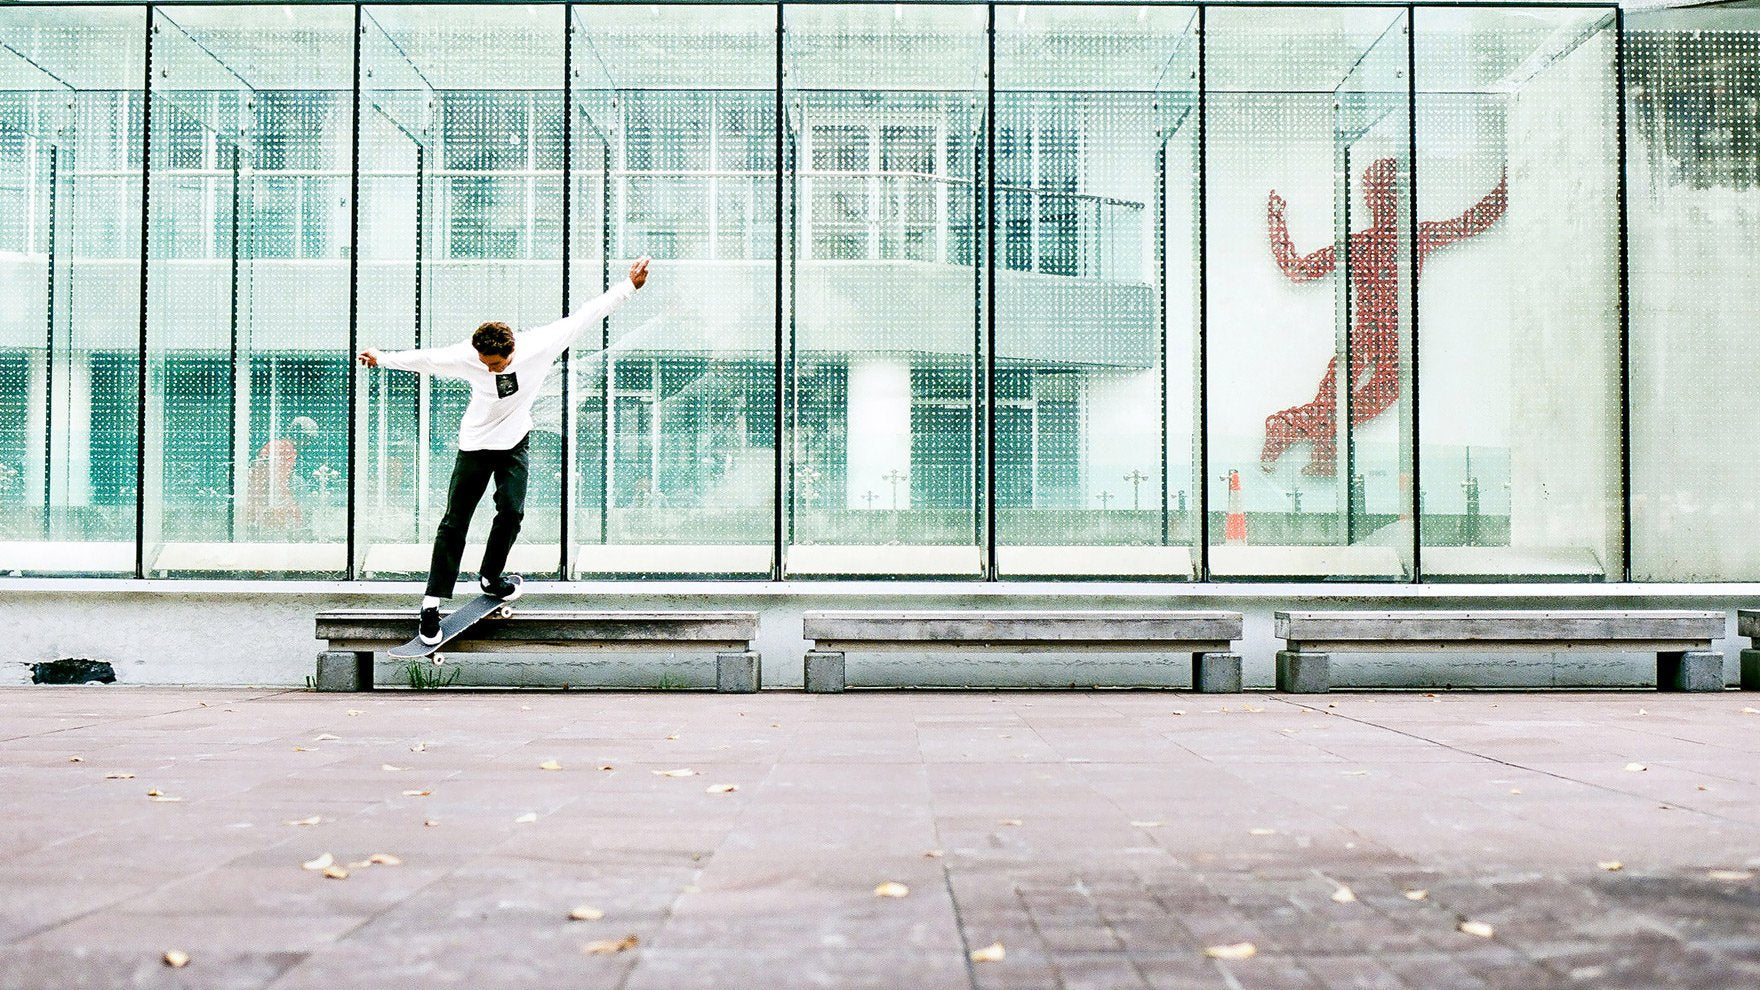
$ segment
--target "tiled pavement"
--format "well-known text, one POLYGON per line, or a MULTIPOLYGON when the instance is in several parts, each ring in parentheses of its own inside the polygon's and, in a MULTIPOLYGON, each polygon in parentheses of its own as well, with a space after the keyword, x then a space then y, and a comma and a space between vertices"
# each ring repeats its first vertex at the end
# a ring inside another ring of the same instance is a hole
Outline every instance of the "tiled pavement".
POLYGON ((0 691, 0 989, 79 987, 597 987, 660 990, 699 988, 1329 988, 1760 987, 1760 700, 1737 694, 1199 696, 1165 693, 852 693, 843 696, 456 692, 359 695, 86 687, 0 691), (383 852, 402 859, 330 879, 301 865, 329 851, 341 865, 383 852), (1205 948, 1246 942, 1252 959, 1207 959, 1205 948), (582 947, 636 936, 624 952, 590 955, 582 947), (972 962, 968 953, 1000 942, 1003 960, 972 962), (602 920, 569 921, 580 904, 603 909, 602 920), (873 895, 888 880, 909 886, 901 899, 873 895), (181 970, 161 962, 168 948, 193 957, 181 970), (1488 939, 1459 931, 1463 920, 1490 925, 1488 939))

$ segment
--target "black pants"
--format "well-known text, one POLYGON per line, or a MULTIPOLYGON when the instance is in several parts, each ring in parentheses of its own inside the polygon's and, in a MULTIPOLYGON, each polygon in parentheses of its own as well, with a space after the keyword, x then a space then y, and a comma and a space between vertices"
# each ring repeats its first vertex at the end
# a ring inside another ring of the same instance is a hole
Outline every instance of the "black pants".
POLYGON ((427 595, 445 599, 453 594, 472 516, 491 478, 495 484, 495 514, 479 573, 491 579, 500 577, 522 524, 527 484, 529 436, 509 450, 459 450, 450 480, 447 511, 440 524, 435 541, 427 595))

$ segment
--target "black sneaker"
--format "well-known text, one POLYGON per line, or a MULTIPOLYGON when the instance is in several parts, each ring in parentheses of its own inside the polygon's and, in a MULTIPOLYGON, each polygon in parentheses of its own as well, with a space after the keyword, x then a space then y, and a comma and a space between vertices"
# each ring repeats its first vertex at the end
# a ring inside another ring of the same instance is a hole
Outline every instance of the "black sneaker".
POLYGON ((433 645, 439 643, 441 639, 441 617, 438 607, 426 607, 421 610, 420 614, 418 638, 425 645, 433 645))
POLYGON ((511 601, 517 599, 523 592, 523 578, 516 574, 505 574, 500 577, 492 580, 486 577, 481 578, 480 585, 483 593, 503 601, 511 601))

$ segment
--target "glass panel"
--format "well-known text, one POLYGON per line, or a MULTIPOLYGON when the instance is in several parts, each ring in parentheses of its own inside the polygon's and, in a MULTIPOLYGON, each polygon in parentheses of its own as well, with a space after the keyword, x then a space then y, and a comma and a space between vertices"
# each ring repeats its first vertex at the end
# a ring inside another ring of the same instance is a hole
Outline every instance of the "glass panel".
POLYGON ((572 298, 577 305, 625 276, 631 258, 652 255, 649 283, 602 328, 595 327, 574 347, 570 391, 574 417, 577 549, 573 572, 581 575, 670 574, 769 576, 774 555, 776 250, 776 10, 765 6, 673 6, 657 19, 646 7, 619 5, 574 6, 573 82, 575 161, 572 298), (608 262, 599 238, 610 238, 608 262), (590 211, 609 203, 603 219, 590 211))
MULTIPOLYGON (((362 8, 361 63, 360 345, 382 349, 437 348, 464 341, 484 322, 501 321, 518 332, 548 324, 561 315, 563 9, 558 7, 376 5, 362 8), (518 52, 518 59, 483 59, 483 52, 518 52)), ((357 565, 364 577, 420 577, 429 571, 432 541, 444 508, 470 386, 457 379, 387 370, 361 373, 356 422, 361 474, 357 496, 357 565)), ((561 563, 562 377, 552 369, 534 409, 524 521, 507 568, 529 576, 555 576, 561 563)), ((463 565, 474 572, 495 512, 486 495, 472 518, 463 565)))
POLYGON ((1176 476, 1183 497, 1193 475, 1193 254, 1196 124, 1197 13, 1192 7, 999 6, 996 21, 997 322, 996 449, 998 572, 1005 576, 1094 575, 1194 578, 1195 518, 1169 494, 1176 476))
POLYGON ((1206 198, 1210 556, 1212 577, 1402 579, 1411 575, 1409 464, 1410 212, 1408 41, 1404 10, 1382 8, 1239 8, 1212 8, 1206 14, 1207 185, 1206 198))
POLYGON ((0 575, 126 575, 135 572, 140 302, 140 183, 145 35, 144 9, 74 8, 33 5, 0 10, 0 301, 0 575))
POLYGON ((1618 160, 1614 17, 1610 10, 1420 9, 1417 15, 1417 120, 1419 147, 1420 360, 1423 575, 1426 580, 1604 580, 1621 576, 1620 379, 1618 160))
POLYGON ((147 490, 145 569, 149 576, 345 575, 348 368, 350 91, 353 76, 352 11, 333 7, 300 7, 294 17, 269 7, 157 7, 153 33, 153 130, 149 212, 147 490))
POLYGON ((1760 124, 1753 109, 1760 101, 1760 6, 1745 3, 1627 14, 1626 35, 1631 411, 1631 578, 1638 581, 1751 581, 1760 579, 1760 542, 1753 538, 1755 517, 1760 514, 1760 464, 1749 456, 1760 391, 1750 364, 1760 312, 1754 272, 1760 269, 1760 124))
POLYGON ((984 515, 984 259, 979 251, 986 134, 987 9, 978 6, 806 5, 786 7, 785 80, 787 324, 791 347, 786 412, 789 429, 787 572, 797 575, 980 575, 987 525, 984 515))

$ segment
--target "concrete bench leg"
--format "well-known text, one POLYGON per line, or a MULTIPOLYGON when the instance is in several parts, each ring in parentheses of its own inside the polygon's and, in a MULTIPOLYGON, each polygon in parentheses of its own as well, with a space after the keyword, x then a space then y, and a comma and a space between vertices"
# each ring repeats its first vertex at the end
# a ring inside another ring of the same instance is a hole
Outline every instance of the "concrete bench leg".
POLYGON ((1725 687, 1723 670, 1724 660, 1722 653, 1713 651, 1688 651, 1684 652, 1662 652, 1657 654, 1657 690, 1695 692, 1722 691, 1725 687))
POLYGON ((350 652, 332 651, 318 654, 315 684, 316 690, 322 692, 342 692, 371 691, 374 685, 373 654, 369 652, 350 652))
POLYGON ((1194 691, 1200 693, 1240 693, 1242 689, 1242 661, 1238 655, 1230 653, 1193 653, 1192 658, 1192 686, 1194 691))
POLYGON ((722 693, 756 693, 760 688, 760 657, 756 651, 717 653, 716 690, 722 693))
POLYGON ((845 654, 841 652, 809 651, 805 654, 804 671, 804 689, 810 693, 842 693, 845 688, 845 654))
POLYGON ((1740 689, 1745 690, 1760 690, 1760 649, 1743 649, 1740 653, 1740 689))
POLYGON ((1278 651, 1276 655, 1275 687, 1277 691, 1289 693, 1324 693, 1330 690, 1330 668, 1329 655, 1324 653, 1308 653, 1296 651, 1278 651))

